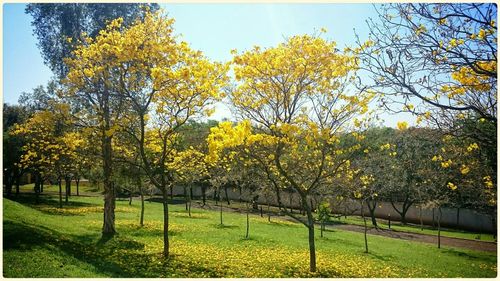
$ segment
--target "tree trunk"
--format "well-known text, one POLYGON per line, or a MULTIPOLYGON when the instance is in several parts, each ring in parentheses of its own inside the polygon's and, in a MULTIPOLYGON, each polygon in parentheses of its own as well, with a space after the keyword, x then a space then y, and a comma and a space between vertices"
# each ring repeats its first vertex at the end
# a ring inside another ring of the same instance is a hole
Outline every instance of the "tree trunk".
MULTIPOLYGON (((314 226, 314 220, 312 214, 311 208, 309 206, 308 210, 306 210, 308 222, 308 229, 309 241, 310 261, 310 272, 316 272, 316 260, 315 247, 314 226)), ((304 204, 308 204, 306 203, 304 202, 304 204)))
POLYGON ((423 231, 423 227, 422 212, 422 208, 420 205, 419 212, 419 217, 420 221, 421 231, 423 231))
POLYGON ((5 179, 6 189, 7 197, 11 197, 13 185, 14 179, 13 171, 12 174, 10 173, 4 177, 5 179))
POLYGON ((170 189, 170 197, 172 201, 173 199, 173 186, 171 186, 170 189))
POLYGON ((80 177, 76 177, 75 179, 76 185, 76 190, 77 194, 75 195, 79 196, 79 187, 80 177))
POLYGON ((324 224, 325 226, 324 221, 323 219, 321 222, 320 235, 320 237, 323 238, 324 224))
POLYGON ((168 197, 165 188, 163 188, 162 196, 163 198, 163 202, 164 228, 164 234, 163 232, 164 238, 164 248, 163 250, 164 258, 168 258, 169 256, 169 237, 168 235, 169 223, 168 204, 167 199, 168 197))
POLYGON ((35 182, 34 189, 36 197, 36 204, 40 203, 39 202, 40 187, 41 175, 38 173, 37 173, 35 178, 35 182))
POLYGON ((112 181, 112 136, 108 133, 111 127, 110 116, 110 109, 109 105, 110 99, 110 95, 106 90, 103 95, 102 108, 103 106, 103 118, 104 124, 102 132, 102 146, 103 168, 104 199, 104 215, 102 233, 105 235, 111 235, 116 233, 115 226, 115 194, 114 185, 112 181))
POLYGON ((188 211, 188 196, 186 187, 184 185, 183 189, 185 204, 185 210, 188 211))
POLYGON ((43 179, 42 181, 41 179, 40 188, 40 192, 43 193, 44 183, 43 179))
POLYGON ((192 193, 192 187, 190 187, 190 189, 188 201, 189 205, 188 204, 188 209, 189 217, 191 217, 191 209, 192 193))
POLYGON ((71 178, 67 177, 65 177, 65 203, 67 204, 69 200, 68 201, 69 194, 70 196, 71 182, 71 178))
POLYGON ((132 204, 132 198, 133 200, 132 196, 133 198, 132 192, 130 192, 129 197, 129 206, 133 205, 132 204))
POLYGON ((246 220, 246 233, 245 238, 248 239, 249 237, 249 205, 247 201, 246 206, 247 204, 246 220))
POLYGON ((404 203, 403 201, 402 209, 403 210, 399 211, 392 200, 391 198, 390 202, 394 210, 400 215, 402 224, 405 225, 407 224, 406 218, 406 214, 409 208, 413 203, 413 202, 406 197, 404 203))
POLYGON ((228 196, 227 187, 226 185, 224 188, 226 199, 228 205, 230 205, 230 201, 228 196))
POLYGON ((440 238, 441 238, 440 235, 440 226, 441 218, 442 214, 441 207, 438 208, 439 213, 438 222, 438 247, 439 249, 441 245, 440 241, 441 243, 440 238))
POLYGON ((377 202, 373 202, 373 205, 370 205, 369 201, 366 201, 369 211, 371 217, 372 225, 376 227, 378 227, 375 215, 375 213, 377 202))
MULTIPOLYGON (((105 190, 105 196, 104 201, 105 199, 104 208, 104 216, 103 231, 102 231, 104 235, 111 235, 116 233, 115 226, 115 202, 114 187, 112 182, 108 190, 105 190)), ((105 187, 106 189, 106 185, 105 183, 105 187)))
POLYGON ((361 202, 361 213, 363 218, 364 224, 364 233, 365 249, 365 253, 368 253, 368 249, 367 236, 367 227, 366 218, 364 214, 364 204, 365 203, 361 202))
POLYGON ((220 205, 220 225, 223 225, 223 221, 222 210, 222 202, 220 205))
POLYGON ((432 211, 432 226, 434 229, 435 225, 435 208, 433 208, 432 211))
POLYGON ((62 208, 62 180, 60 179, 58 179, 59 195, 59 208, 62 208))
POLYGON ((203 184, 201 188, 202 192, 203 207, 204 206, 206 205, 206 188, 204 184, 203 184))
POLYGON ((16 179, 16 185, 15 183, 16 187, 16 197, 18 197, 20 192, 20 180, 21 176, 18 176, 16 179))
POLYGON ((268 218, 268 222, 272 221, 271 220, 270 205, 269 200, 267 203, 267 208, 268 218))
POLYGON ((144 196, 142 191, 140 192, 141 206, 140 221, 140 225, 143 226, 144 224, 144 208, 145 210, 144 201, 144 196))

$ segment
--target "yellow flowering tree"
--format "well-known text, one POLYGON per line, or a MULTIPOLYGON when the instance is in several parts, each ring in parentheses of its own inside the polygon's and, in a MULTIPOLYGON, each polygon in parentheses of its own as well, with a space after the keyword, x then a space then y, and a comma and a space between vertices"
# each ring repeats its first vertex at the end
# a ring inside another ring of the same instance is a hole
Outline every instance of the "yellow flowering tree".
POLYGON ((190 147, 177 153, 176 154, 172 162, 168 163, 169 170, 174 171, 174 181, 179 184, 184 186, 184 188, 189 187, 189 192, 187 192, 185 188, 186 209, 188 210, 189 217, 191 217, 191 207, 193 184, 200 183, 209 177, 209 175, 205 161, 205 154, 190 145, 190 147))
POLYGON ((123 27, 121 19, 113 20, 94 40, 87 37, 82 45, 74 51, 74 58, 66 60, 71 67, 67 79, 71 95, 81 97, 88 110, 97 114, 98 119, 94 122, 101 132, 104 164, 104 179, 106 191, 104 232, 114 232, 114 199, 110 183, 111 167, 112 136, 117 133, 128 134, 134 141, 134 145, 141 157, 142 167, 153 185, 162 192, 164 212, 164 257, 169 255, 167 189, 174 184, 174 171, 169 168, 179 150, 179 130, 189 119, 211 113, 210 105, 223 96, 221 89, 227 82, 226 71, 228 66, 210 61, 200 52, 192 50, 187 43, 179 41, 172 33, 173 19, 168 18, 160 12, 148 12, 127 28, 123 27))
POLYGON ((347 87, 357 66, 355 57, 337 51, 335 43, 315 36, 304 35, 289 38, 278 46, 264 49, 257 47, 239 54, 234 50, 233 67, 237 85, 231 91, 231 101, 243 122, 234 127, 228 124, 219 125, 225 134, 209 136, 209 149, 216 151, 223 147, 244 145, 248 149, 244 151, 256 161, 267 178, 278 191, 286 189, 293 190, 300 198, 300 203, 306 213, 306 221, 288 212, 285 212, 307 226, 309 236, 310 268, 312 272, 316 271, 316 261, 314 237, 314 223, 312 198, 323 186, 332 186, 346 167, 349 154, 360 147, 355 144, 347 148, 340 146, 339 134, 346 131, 354 117, 367 112, 372 95, 366 92, 348 94, 347 87))
POLYGON ((40 191, 42 182, 53 174, 57 175, 59 187, 59 202, 61 208, 62 206, 62 193, 61 182, 64 178, 66 182, 66 202, 68 202, 69 186, 74 172, 77 166, 80 161, 78 151, 84 143, 80 133, 72 130, 71 118, 69 116, 69 107, 65 104, 51 103, 51 110, 38 111, 23 123, 15 125, 12 134, 21 136, 27 141, 21 149, 23 153, 18 166, 32 171, 35 177, 35 192, 38 198, 40 191))
POLYGON ((77 111, 76 115, 82 126, 94 129, 99 132, 100 146, 100 152, 102 156, 104 192, 104 216, 102 234, 112 234, 116 233, 114 221, 115 197, 112 179, 112 139, 123 111, 116 87, 119 82, 119 75, 116 71, 116 53, 120 35, 121 19, 114 20, 94 38, 84 35, 83 40, 76 46, 70 58, 64 59, 69 71, 64 82, 65 88, 64 95, 77 111))

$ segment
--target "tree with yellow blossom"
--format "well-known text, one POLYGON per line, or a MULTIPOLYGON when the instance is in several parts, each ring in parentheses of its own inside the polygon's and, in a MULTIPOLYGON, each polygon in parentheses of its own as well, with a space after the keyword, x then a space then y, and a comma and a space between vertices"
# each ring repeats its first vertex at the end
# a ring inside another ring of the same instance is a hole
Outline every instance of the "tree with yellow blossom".
POLYGON ((66 203, 69 195, 68 185, 79 161, 78 149, 83 146, 84 141, 79 132, 73 130, 68 105, 59 103, 52 102, 50 110, 39 111, 35 113, 23 123, 16 125, 12 134, 22 136, 26 141, 25 145, 21 148, 23 152, 21 159, 17 165, 33 172, 35 179, 35 191, 37 198, 41 190, 41 185, 43 181, 53 174, 57 175, 59 187, 59 206, 62 207, 62 192, 61 181, 66 179, 66 203))
MULTIPOLYGON (((94 122, 100 130, 103 144, 104 176, 106 190, 105 214, 112 215, 114 207, 114 200, 110 183, 112 140, 113 134, 122 133, 130 136, 141 157, 141 164, 151 183, 162 192, 164 213, 164 256, 169 257, 167 189, 175 183, 175 171, 170 168, 179 152, 179 130, 189 119, 211 113, 211 104, 223 96, 222 88, 227 82, 226 65, 209 61, 201 52, 192 50, 187 43, 180 41, 173 34, 173 20, 165 16, 160 12, 148 12, 127 28, 123 27, 121 18, 114 20, 94 39, 86 38, 84 43, 74 51, 74 58, 66 60, 71 67, 67 77, 67 82, 70 87, 70 95, 82 97, 82 102, 97 113, 98 119, 94 122)), ((105 215, 104 232, 114 232, 113 216, 107 220, 105 215)))
POLYGON ((356 58, 350 54, 338 52, 335 43, 316 36, 303 35, 289 38, 278 46, 263 49, 257 46, 250 50, 239 54, 233 50, 233 68, 236 79, 236 87, 230 91, 230 99, 242 122, 234 127, 230 124, 219 124, 219 132, 215 129, 209 137, 210 156, 216 158, 217 152, 226 147, 244 146, 243 150, 255 160, 277 191, 287 189, 292 190, 299 195, 301 205, 306 213, 306 221, 286 211, 307 227, 309 236, 310 271, 316 271, 316 263, 312 198, 319 189, 325 186, 333 186, 349 169, 348 160, 350 153, 360 148, 359 143, 345 148, 341 146, 339 135, 347 130, 355 117, 367 112, 372 95, 366 91, 350 93, 347 89, 357 67, 356 58))

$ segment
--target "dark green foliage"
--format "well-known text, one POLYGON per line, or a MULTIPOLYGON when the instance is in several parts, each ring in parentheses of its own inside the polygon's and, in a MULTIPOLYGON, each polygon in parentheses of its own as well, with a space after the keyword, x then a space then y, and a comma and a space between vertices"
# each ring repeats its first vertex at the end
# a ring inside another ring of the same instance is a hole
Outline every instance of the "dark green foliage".
POLYGON ((34 28, 34 33, 37 37, 38 41, 38 46, 41 52, 45 62, 58 77, 64 77, 68 70, 63 62, 63 58, 70 56, 76 42, 82 38, 82 32, 88 33, 91 37, 95 37, 101 29, 103 29, 108 21, 120 17, 124 18, 124 25, 128 27, 138 16, 142 15, 145 6, 154 11, 159 9, 159 5, 155 4, 121 3, 117 4, 101 3, 32 3, 27 5, 26 12, 33 17, 32 24, 34 28), (72 42, 68 42, 67 38, 72 38, 72 42))

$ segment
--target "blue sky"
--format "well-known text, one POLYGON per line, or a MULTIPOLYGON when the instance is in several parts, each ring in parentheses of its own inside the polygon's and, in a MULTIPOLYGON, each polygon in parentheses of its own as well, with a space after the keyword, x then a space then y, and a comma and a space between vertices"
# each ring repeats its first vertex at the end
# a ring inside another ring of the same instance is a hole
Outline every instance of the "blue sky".
MULTIPOLYGON (((226 61, 231 59, 230 50, 235 48, 239 51, 250 49, 255 45, 264 47, 277 45, 286 37, 298 34, 313 33, 323 27, 329 30, 324 37, 336 41, 340 49, 347 45, 353 45, 355 38, 353 27, 362 39, 366 38, 368 32, 365 22, 369 17, 376 18, 375 10, 371 4, 161 4, 167 13, 176 20, 174 26, 176 33, 181 34, 184 40, 190 43, 193 48, 202 51, 213 60, 226 61)), ((27 92, 39 85, 45 85, 52 74, 45 65, 36 44, 36 39, 32 34, 31 17, 24 13, 25 4, 3 4, 3 101, 11 104, 16 103, 19 96, 23 91, 27 92)), ((213 118, 229 117, 229 113, 223 106, 219 106, 213 118)), ((384 116, 387 125, 394 126, 397 121, 388 116, 384 116)))

